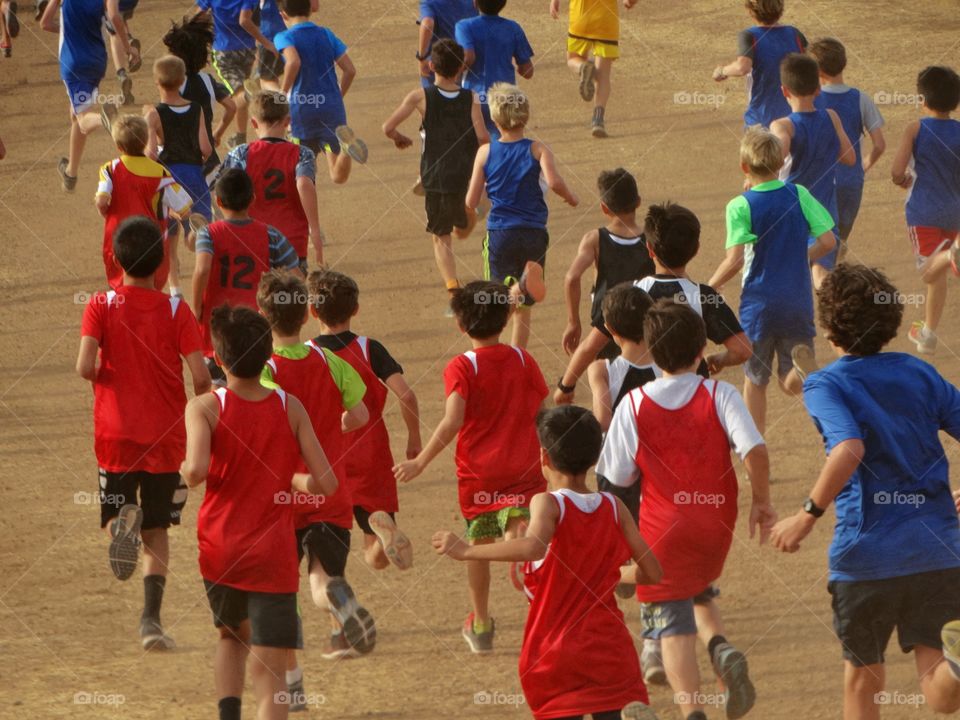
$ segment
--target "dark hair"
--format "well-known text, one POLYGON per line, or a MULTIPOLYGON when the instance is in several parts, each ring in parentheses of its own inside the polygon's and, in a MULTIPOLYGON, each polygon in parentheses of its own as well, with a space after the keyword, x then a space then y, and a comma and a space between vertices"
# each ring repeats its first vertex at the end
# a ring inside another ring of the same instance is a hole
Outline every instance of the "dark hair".
POLYGON ((826 277, 817 293, 820 324, 826 331, 827 337, 831 342, 850 354, 859 355, 869 355, 877 353, 896 336, 904 313, 903 298, 896 288, 879 269, 856 264, 841 263, 826 277))
POLYGON ((607 171, 602 171, 598 177, 597 184, 601 201, 613 214, 625 214, 635 211, 641 200, 635 177, 622 167, 607 171))
POLYGON ((289 17, 305 17, 311 15, 311 5, 310 0, 277 0, 278 8, 289 17))
POLYGON ((817 62, 822 72, 830 76, 836 76, 843 72, 847 63, 845 47, 840 41, 834 38, 829 37, 817 40, 809 46, 808 52, 817 62))
POLYGON ((575 476, 584 474, 598 461, 603 441, 603 434, 599 423, 592 413, 585 408, 574 405, 564 405, 559 407, 541 411, 536 418, 537 432, 541 447, 546 451, 553 468, 563 474, 575 476))
POLYGON ((223 172, 216 181, 215 188, 215 194, 224 208, 238 212, 246 210, 254 200, 254 188, 251 178, 244 170, 237 168, 230 168, 223 172))
POLYGON ((691 366, 706 346, 706 329, 702 319, 690 306, 665 299, 656 302, 646 315, 644 323, 644 333, 648 347, 657 366, 668 372, 675 372, 691 366))
POLYGON ((819 67, 816 60, 811 56, 799 53, 790 53, 783 58, 780 67, 781 84, 794 95, 800 97, 813 96, 820 87, 819 80, 819 67))
POLYGON ((260 310, 274 330, 286 336, 296 335, 306 320, 307 288, 303 279, 284 269, 276 268, 264 273, 261 277, 257 293, 257 303, 260 310))
POLYGON ((279 92, 267 90, 262 90, 253 95, 250 104, 252 114, 257 120, 271 125, 280 121, 290 115, 290 108, 287 99, 279 92))
POLYGON ((155 273, 162 263, 166 252, 161 231, 155 222, 146 216, 138 215, 123 220, 113 234, 112 242, 114 255, 118 263, 129 276, 137 278, 146 278, 155 273))
POLYGON ((355 313, 358 307, 359 289, 357 283, 347 275, 331 270, 313 271, 308 277, 309 301, 321 322, 329 326, 339 325, 349 320, 355 313))
POLYGON ((437 75, 447 78, 456 77, 464 67, 465 50, 451 38, 443 38, 434 43, 431 50, 431 59, 437 75))
POLYGON ((759 22, 767 25, 776 23, 780 18, 784 11, 784 0, 746 0, 745 6, 754 18, 759 22))
POLYGON ((214 28, 212 16, 209 11, 202 11, 191 17, 184 17, 179 24, 173 23, 170 29, 162 39, 169 52, 183 61, 188 75, 199 73, 207 64, 209 55, 209 49, 214 39, 214 28))
POLYGON ((917 83, 918 93, 923 96, 925 106, 937 112, 951 112, 957 109, 960 99, 960 76, 951 68, 944 66, 929 66, 919 73, 917 83))
POLYGON ((217 356, 225 368, 234 376, 246 379, 258 377, 273 351, 271 330, 267 319, 252 309, 242 306, 232 306, 224 304, 213 309, 210 319, 210 327, 213 345, 217 356))
POLYGON ((506 4, 507 0, 476 0, 476 8, 482 13, 486 15, 498 15, 502 11, 506 4))
POLYGON ((644 233, 647 245, 664 266, 671 269, 683 267, 691 261, 699 251, 700 223, 696 215, 689 209, 668 201, 662 204, 650 206, 645 220, 644 233))
POLYGON ((510 297, 507 289, 503 284, 487 281, 474 281, 453 292, 450 305, 460 326, 471 338, 482 339, 495 336, 502 332, 508 321, 510 313, 510 297))
POLYGON ((644 319, 647 312, 652 306, 653 302, 649 295, 643 290, 629 282, 625 282, 617 285, 606 293, 602 302, 602 309, 604 322, 612 332, 630 341, 639 342, 644 339, 644 319))

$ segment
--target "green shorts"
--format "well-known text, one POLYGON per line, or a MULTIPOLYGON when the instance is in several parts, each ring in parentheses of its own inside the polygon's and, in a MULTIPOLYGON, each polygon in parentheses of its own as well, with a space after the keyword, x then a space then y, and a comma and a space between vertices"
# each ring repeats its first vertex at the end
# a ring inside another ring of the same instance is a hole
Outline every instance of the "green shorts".
POLYGON ((507 507, 481 514, 471 519, 466 521, 466 538, 470 540, 476 540, 502 537, 510 520, 518 517, 526 520, 530 520, 530 509, 525 507, 507 507))

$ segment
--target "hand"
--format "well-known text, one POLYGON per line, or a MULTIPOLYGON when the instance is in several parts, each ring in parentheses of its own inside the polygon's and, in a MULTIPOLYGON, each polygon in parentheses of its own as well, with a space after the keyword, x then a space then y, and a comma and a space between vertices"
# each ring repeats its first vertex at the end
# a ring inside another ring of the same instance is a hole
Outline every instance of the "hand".
POLYGON ((778 518, 777 514, 772 505, 768 502, 760 502, 754 501, 751 505, 749 520, 749 535, 751 539, 755 536, 757 527, 760 529, 759 540, 761 545, 766 544, 776 523, 778 518))
POLYGON ((958 513, 960 513, 960 490, 958 490, 953 492, 953 496, 955 503, 956 508, 958 513))
POLYGON ((422 450, 422 443, 420 438, 410 438, 408 441, 406 451, 406 458, 409 460, 415 460, 422 450))
POLYGON ((719 373, 725 366, 723 362, 725 356, 725 352, 710 353, 705 358, 708 370, 711 376, 719 373))
POLYGON ((562 337, 562 346, 567 356, 572 355, 580 343, 582 331, 582 326, 578 323, 568 323, 562 337))
POLYGON ((274 55, 279 57, 279 52, 272 41, 268 40, 262 46, 268 51, 274 55))
POLYGON ((723 66, 717 66, 714 70, 712 76, 715 81, 721 82, 727 79, 728 77, 723 70, 723 66))
POLYGON ((415 458, 404 462, 396 464, 392 469, 396 480, 403 483, 409 482, 422 473, 423 468, 415 458))
POLYGON ((578 196, 574 192, 570 191, 568 197, 564 198, 565 202, 569 205, 573 207, 577 207, 580 203, 578 196))
POLYGON ((396 147, 397 148, 402 150, 408 148, 412 145, 412 140, 408 137, 402 134, 403 133, 396 132, 392 138, 396 147))
POLYGON ((897 182, 894 178, 894 184, 895 184, 904 189, 908 189, 912 186, 913 182, 913 175, 908 171, 907 171, 900 182, 897 182))
POLYGON ((418 61, 419 65, 419 72, 422 77, 429 77, 433 74, 430 66, 430 60, 426 58, 418 61))
POLYGON ((550 15, 553 19, 557 19, 559 16, 559 12, 560 8, 559 5, 559 0, 551 0, 550 2, 549 9, 550 15))
POLYGON ((800 543, 812 530, 816 520, 813 516, 801 510, 794 515, 779 522, 772 528, 771 539, 773 547, 784 552, 791 553, 795 552, 800 548, 800 543))
POLYGON ((105 217, 109 208, 111 197, 103 194, 98 194, 95 199, 95 205, 101 216, 105 217))
POLYGON ((573 404, 575 395, 574 392, 568 393, 563 393, 558 387, 554 393, 553 399, 557 406, 573 404))
POLYGON ((638 0, 624 0, 623 4, 626 9, 631 9, 636 5, 637 1, 638 0))
POLYGON ((469 546, 463 539, 448 531, 437 531, 432 537, 431 542, 434 548, 439 555, 447 555, 456 560, 463 560, 465 553, 469 546))

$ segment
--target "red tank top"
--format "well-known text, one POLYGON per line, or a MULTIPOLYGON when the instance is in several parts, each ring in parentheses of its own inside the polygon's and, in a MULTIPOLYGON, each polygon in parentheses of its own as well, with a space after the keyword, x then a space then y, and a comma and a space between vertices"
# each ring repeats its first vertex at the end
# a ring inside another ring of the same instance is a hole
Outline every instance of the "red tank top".
POLYGON ((689 403, 677 410, 668 410, 658 405, 640 389, 642 400, 636 412, 637 430, 641 440, 635 461, 640 469, 642 498, 639 520, 640 534, 660 559, 664 557, 662 581, 656 585, 637 585, 637 598, 645 602, 653 602, 688 599, 700 593, 720 576, 732 539, 737 516, 738 479, 730 458, 730 442, 717 414, 715 403, 716 381, 702 380, 689 403))
POLYGON ((291 492, 292 477, 300 461, 299 445, 287 418, 286 393, 278 391, 259 402, 247 401, 225 387, 216 391, 220 406, 219 420, 211 439, 211 458, 203 501, 198 514, 197 527, 201 575, 205 580, 247 591, 273 593, 296 593, 299 586, 298 559, 292 505, 281 500, 291 492))
POLYGON ((649 702, 633 640, 614 596, 614 590, 620 578, 620 566, 631 556, 619 526, 618 505, 609 493, 582 495, 565 490, 549 493, 559 506, 560 517, 545 557, 540 561, 525 564, 524 587, 530 601, 519 662, 519 673, 525 697, 535 718, 579 716, 622 707, 633 701, 649 702))
MULTIPOLYGON (((344 449, 345 436, 341 428, 341 416, 344 410, 341 393, 333 378, 323 351, 310 343, 311 353, 303 359, 295 360, 275 355, 268 361, 276 383, 303 403, 323 451, 332 467, 339 485, 333 496, 326 496, 295 493, 290 498, 294 507, 295 523, 298 529, 317 522, 328 522, 347 529, 352 528, 352 504, 346 480, 344 449)), ((298 472, 308 472, 302 460, 298 467, 298 472)))
POLYGON ((346 470, 353 503, 370 512, 381 510, 387 512, 398 512, 398 498, 396 481, 392 471, 394 461, 390 447, 390 439, 383 417, 383 412, 389 391, 371 367, 369 348, 369 339, 359 335, 347 346, 335 351, 338 356, 347 362, 359 373, 367 388, 364 401, 370 417, 367 425, 345 436, 346 470))
POLYGON ((245 306, 257 310, 256 295, 261 276, 270 269, 269 235, 266 225, 256 220, 241 224, 218 220, 207 227, 214 251, 213 264, 203 298, 203 310, 201 320, 205 355, 212 356, 213 352, 210 330, 210 317, 213 309, 223 304, 245 306))
POLYGON ((164 258, 154 277, 154 287, 158 290, 162 290, 167 280, 169 272, 169 255, 165 221, 161 214, 158 190, 162 177, 147 177, 132 173, 121 160, 115 164, 110 171, 113 179, 113 187, 110 202, 105 220, 103 243, 103 258, 107 280, 111 289, 116 290, 123 284, 123 270, 114 256, 112 242, 114 232, 123 220, 136 215, 145 216, 156 222, 163 235, 164 258))
POLYGON ((309 230, 306 214, 303 209, 297 187, 296 169, 300 150, 299 146, 290 142, 261 139, 249 144, 245 169, 254 183, 255 196, 249 212, 252 217, 279 230, 288 239, 300 258, 306 258, 309 230))

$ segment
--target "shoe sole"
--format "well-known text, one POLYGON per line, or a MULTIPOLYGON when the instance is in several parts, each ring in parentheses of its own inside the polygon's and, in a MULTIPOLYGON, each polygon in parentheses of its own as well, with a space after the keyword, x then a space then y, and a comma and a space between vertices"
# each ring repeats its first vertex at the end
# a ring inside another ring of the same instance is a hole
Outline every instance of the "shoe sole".
POLYGON ((594 138, 603 139, 608 137, 608 134, 603 126, 598 125, 592 127, 591 133, 594 138))
POLYGON ((536 302, 542 302, 546 295, 546 287, 544 282, 543 267, 537 263, 532 261, 528 261, 525 266, 522 278, 522 284, 525 296, 527 295, 536 302))
POLYGON ((334 578, 327 585, 327 597, 330 610, 342 627, 344 635, 350 647, 362 654, 366 654, 372 651, 376 643, 376 630, 373 618, 369 612, 359 604, 349 584, 341 578, 334 578))
POLYGON ((397 526, 388 513, 381 511, 376 511, 370 515, 369 520, 370 527, 378 538, 388 559, 401 570, 407 570, 413 566, 413 549, 410 540, 397 526))
POLYGON ((135 104, 135 99, 132 92, 133 83, 132 79, 128 77, 125 77, 121 82, 121 101, 123 105, 131 105, 135 104))
POLYGON ((335 134, 337 139, 341 146, 341 150, 346 153, 355 161, 361 164, 365 164, 368 159, 368 149, 366 144, 360 139, 356 135, 352 129, 345 125, 335 128, 335 134))
POLYGON ((74 192, 78 178, 67 175, 66 170, 69 162, 67 158, 61 158, 56 169, 61 180, 61 186, 64 191, 70 193, 74 192))
POLYGON ((321 657, 324 659, 333 661, 343 659, 353 659, 359 657, 360 654, 352 648, 344 648, 321 653, 321 657))
POLYGON ((111 541, 108 554, 111 570, 118 580, 127 580, 133 573, 137 565, 139 545, 139 534, 142 522, 143 514, 139 506, 130 504, 122 507, 115 521, 117 529, 115 534, 111 541))
POLYGON ((481 648, 477 643, 476 639, 464 628, 461 633, 468 645, 471 651, 475 654, 488 654, 493 652, 493 648, 481 648))
POLYGON ((12 39, 18 37, 20 30, 20 24, 17 17, 18 5, 15 0, 11 0, 8 6, 8 10, 6 18, 7 29, 12 39))
POLYGON ((646 684, 649 684, 662 686, 667 684, 667 680, 665 670, 662 668, 655 668, 644 672, 644 680, 646 684))
POLYGON ((176 645, 172 638, 164 635, 149 635, 141 638, 142 648, 147 651, 167 651, 175 649, 176 645))
POLYGON ((716 669, 727 690, 726 714, 729 720, 738 720, 747 714, 754 706, 756 699, 756 692, 748 673, 748 666, 745 656, 739 650, 733 650, 724 657, 723 664, 716 669))
POLYGON ((632 702, 623 708, 621 712, 621 720, 658 720, 656 714, 652 708, 640 702, 632 702))
POLYGON ((936 351, 936 344, 930 345, 926 344, 926 341, 912 336, 908 336, 910 340, 914 343, 919 353, 926 355, 933 355, 936 351))
POLYGON ((108 134, 112 134, 112 126, 118 115, 118 112, 116 106, 110 103, 105 103, 100 106, 100 111, 101 123, 108 134))
MULTIPOLYGON (((142 56, 140 59, 134 62, 130 63, 128 68, 130 72, 137 72, 142 66, 142 56)), ((131 38, 130 41, 130 45, 136 48, 138 52, 138 57, 141 50, 141 41, 137 38, 131 38)))
POLYGON ((791 359, 794 367, 801 379, 804 380, 811 374, 819 369, 815 357, 813 349, 806 345, 801 344, 793 347, 791 351, 791 359))
POLYGON ((582 99, 587 102, 592 101, 595 93, 594 78, 595 80, 596 69, 593 63, 589 62, 585 62, 580 66, 579 75, 579 92, 582 99))

